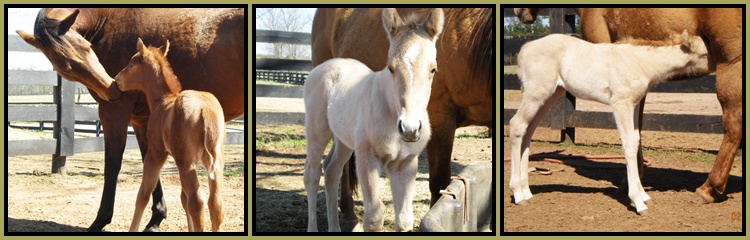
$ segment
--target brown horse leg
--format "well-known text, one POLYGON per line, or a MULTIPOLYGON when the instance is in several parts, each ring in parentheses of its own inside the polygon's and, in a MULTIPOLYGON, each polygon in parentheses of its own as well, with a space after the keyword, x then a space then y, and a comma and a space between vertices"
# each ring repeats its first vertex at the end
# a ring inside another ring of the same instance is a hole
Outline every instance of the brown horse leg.
MULTIPOLYGON (((354 212, 353 208, 354 206, 353 195, 353 191, 356 186, 353 186, 350 182, 350 180, 356 180, 356 172, 350 170, 354 170, 355 155, 353 153, 352 155, 343 168, 341 180, 340 185, 340 190, 339 207, 342 214, 342 218, 341 227, 342 232, 351 232, 356 226, 358 222, 358 218, 354 212)), ((356 182, 353 184, 356 185, 356 182)))
MULTIPOLYGON (((432 129, 432 136, 426 147, 428 161, 429 175, 429 184, 431 195, 430 207, 436 203, 441 196, 439 192, 450 184, 451 168, 451 157, 456 127, 456 120, 453 114, 447 114, 454 112, 449 110, 444 112, 440 111, 431 111, 429 116, 432 129)), ((429 106, 433 106, 432 101, 429 106)))
POLYGON ((702 203, 710 203, 715 201, 714 194, 720 194, 724 192, 728 178, 735 155, 743 136, 742 115, 743 99, 742 101, 741 83, 742 79, 741 74, 742 70, 741 65, 742 61, 738 61, 732 64, 718 64, 716 74, 716 86, 717 96, 722 107, 723 112, 722 121, 724 128, 724 136, 717 157, 705 183, 696 190, 697 202, 702 203))
MULTIPOLYGON (((152 216, 149 222, 143 230, 145 232, 159 232, 159 226, 162 220, 166 218, 166 211, 167 213, 166 204, 163 195, 162 188, 159 177, 157 175, 157 182, 152 195, 152 216)), ((148 145, 146 136, 147 130, 147 118, 135 120, 136 124, 131 124, 134 130, 139 146, 140 151, 142 156, 142 160, 144 160, 148 149, 148 145)))
POLYGON ((132 110, 132 102, 130 105, 131 109, 127 109, 128 103, 121 106, 116 106, 115 104, 107 102, 100 102, 99 105, 100 118, 103 128, 105 147, 104 186, 99 209, 95 220, 87 230, 90 232, 101 232, 104 227, 112 221, 117 179, 121 168, 122 156, 125 148, 127 136, 127 127, 129 119, 129 115, 132 110))
MULTIPOLYGON (((205 201, 198 191, 200 186, 198 182, 196 169, 191 166, 187 169, 180 169, 180 179, 183 191, 187 197, 187 203, 188 209, 186 213, 193 225, 191 231, 199 232, 203 232, 204 226, 204 205, 205 201)), ((177 168, 180 168, 179 163, 177 168)))
MULTIPOLYGON (((223 208, 223 200, 221 195, 221 191, 223 178, 223 164, 221 164, 222 159, 215 159, 219 165, 214 171, 215 179, 209 179, 209 193, 208 204, 212 227, 212 232, 218 232, 223 222, 224 217, 223 208)), ((210 168, 210 165, 206 166, 210 168)))
POLYGON ((165 152, 152 149, 152 151, 148 152, 144 160, 142 181, 137 195, 133 217, 129 231, 133 232, 138 230, 138 229, 143 212, 148 202, 148 198, 153 191, 159 178, 160 171, 167 159, 167 155, 165 152))

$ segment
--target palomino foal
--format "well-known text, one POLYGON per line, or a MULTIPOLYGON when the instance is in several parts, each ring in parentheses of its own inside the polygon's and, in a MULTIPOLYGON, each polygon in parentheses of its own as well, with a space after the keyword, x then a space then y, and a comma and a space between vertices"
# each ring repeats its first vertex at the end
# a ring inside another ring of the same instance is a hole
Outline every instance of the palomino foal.
POLYGON ((593 44, 567 35, 555 34, 525 44, 518 55, 519 75, 523 86, 522 101, 517 113, 510 121, 511 165, 511 175, 509 184, 516 204, 523 204, 532 197, 528 182, 529 143, 535 128, 553 104, 566 90, 579 98, 592 100, 612 106, 615 120, 623 145, 627 171, 628 195, 640 215, 648 209, 644 202, 651 200, 640 183, 637 161, 639 133, 637 105, 652 85, 676 75, 688 75, 708 68, 711 60, 708 55, 706 46, 699 36, 689 36, 685 30, 681 36, 677 33, 672 42, 657 42, 641 40, 629 40, 634 43, 650 45, 612 44, 593 44))
POLYGON ((383 225, 383 204, 378 195, 380 169, 385 168, 390 179, 395 211, 395 231, 408 231, 413 229, 414 220, 412 204, 417 166, 417 157, 429 140, 430 134, 427 106, 430 97, 432 78, 437 71, 435 43, 443 27, 444 18, 442 9, 433 9, 422 23, 414 16, 402 21, 395 9, 382 9, 382 21, 390 43, 387 68, 374 72, 357 60, 337 58, 326 61, 312 70, 305 84, 304 97, 306 114, 305 133, 307 141, 307 156, 304 174, 304 180, 308 201, 308 231, 317 231, 316 207, 321 171, 321 158, 328 143, 333 137, 334 143, 325 160, 325 186, 328 226, 328 232, 340 231, 337 207, 337 194, 343 167, 353 152, 356 152, 356 169, 362 191, 364 210, 363 225, 364 231, 380 231, 383 225))
POLYGON ((181 200, 183 207, 186 211, 189 231, 203 231, 204 209, 204 201, 199 191, 199 185, 194 163, 198 161, 202 163, 209 176, 209 196, 208 203, 213 231, 219 231, 223 220, 223 206, 220 192, 223 174, 223 145, 225 137, 224 115, 220 104, 214 96, 207 92, 188 90, 183 91, 166 58, 169 42, 163 48, 146 47, 139 37, 137 44, 137 52, 131 59, 129 64, 114 77, 117 85, 122 91, 139 90, 145 93, 151 113, 147 135, 149 149, 144 159, 143 178, 137 197, 135 210, 130 230, 137 232, 144 209, 155 186, 161 169, 169 153, 173 156, 180 175, 182 189, 181 200))

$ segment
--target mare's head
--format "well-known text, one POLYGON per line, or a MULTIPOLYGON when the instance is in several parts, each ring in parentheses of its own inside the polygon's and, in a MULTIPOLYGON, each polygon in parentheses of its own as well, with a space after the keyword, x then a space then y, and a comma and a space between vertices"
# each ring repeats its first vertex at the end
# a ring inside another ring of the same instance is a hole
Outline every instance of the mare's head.
POLYGON ((424 20, 412 16, 405 20, 401 19, 395 9, 383 9, 382 15, 383 24, 390 42, 387 67, 392 79, 394 88, 393 92, 398 99, 398 120, 397 124, 402 140, 408 142, 414 142, 419 140, 423 124, 429 124, 427 112, 427 106, 430 96, 433 76, 437 72, 436 51, 435 43, 443 28, 444 16, 442 9, 432 9, 424 20))
POLYGON ((166 59, 169 46, 169 41, 166 42, 166 45, 158 48, 152 46, 146 47, 140 38, 137 40, 136 53, 130 60, 127 66, 118 73, 115 77, 115 81, 119 88, 124 91, 134 90, 138 90, 146 92, 150 89, 155 88, 161 88, 168 92, 179 93, 179 82, 175 83, 176 79, 166 59))
POLYGON ((76 31, 73 27, 80 11, 76 10, 72 11, 64 9, 43 9, 38 13, 34 26, 34 34, 32 35, 21 30, 16 31, 23 40, 41 51, 48 59, 58 73, 67 80, 79 82, 94 91, 98 96, 107 101, 117 100, 123 94, 112 83, 112 79, 106 72, 91 47, 91 43, 76 31))
POLYGON ((524 23, 525 24, 529 24, 533 23, 536 19, 538 14, 541 9, 542 8, 514 8, 514 12, 518 18, 520 22, 524 23))

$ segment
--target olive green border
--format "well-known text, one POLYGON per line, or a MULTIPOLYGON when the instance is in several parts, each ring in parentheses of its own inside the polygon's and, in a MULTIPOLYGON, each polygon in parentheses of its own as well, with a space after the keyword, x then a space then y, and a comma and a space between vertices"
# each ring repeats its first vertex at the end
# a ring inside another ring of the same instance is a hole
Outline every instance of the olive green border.
MULTIPOLYGON (((514 4, 558 4, 563 2, 550 0, 538 1, 479 1, 473 0, 465 1, 426 0, 398 1, 388 0, 386 1, 368 1, 365 3, 376 4, 401 4, 405 3, 418 4, 462 4, 483 3, 481 4, 493 3, 498 4, 496 15, 498 18, 496 21, 496 26, 501 26, 499 16, 502 16, 500 9, 503 3, 514 4)), ((161 2, 167 4, 196 4, 209 3, 214 4, 218 3, 245 4, 251 4, 248 8, 251 12, 254 4, 308 4, 313 3, 313 1, 291 0, 270 0, 248 1, 206 1, 184 0, 183 1, 161 2)), ((642 0, 632 1, 617 0, 609 3, 630 4, 652 4, 656 3, 667 4, 671 3, 680 4, 717 4, 742 3, 742 1, 666 1, 662 0, 656 1, 646 1, 642 0)), ((67 1, 56 0, 52 1, 39 1, 34 3, 45 4, 101 4, 105 2, 101 1, 67 1)), ((314 1, 315 4, 344 4, 353 3, 353 1, 348 1, 338 0, 334 1, 328 0, 314 1)), ((249 231, 248 234, 252 234, 252 225, 251 221, 252 217, 252 203, 249 201, 248 210, 249 212, 247 222, 249 231)), ((99 239, 103 236, 91 237, 67 236, 65 237, 54 237, 62 239, 99 239)), ((50 238, 49 236, 31 237, 7 237, 3 236, 3 238, 14 239, 43 239, 50 238)), ((298 238, 297 236, 279 237, 260 237, 250 236, 251 238, 268 239, 287 239, 298 238)), ((153 4, 153 1, 148 1, 136 0, 134 1, 120 2, 118 3, 139 4, 153 4)), ((248 19, 248 31, 251 33, 248 38, 250 42, 252 38, 252 29, 254 18, 248 19)), ((2 2, 9 4, 24 4, 31 3, 28 1, 10 0, 2 2)), ((600 237, 589 237, 571 236, 569 237, 554 237, 557 239, 563 239, 602 238, 600 237)), ((618 237, 605 237, 609 239, 625 239, 636 238, 643 239, 644 237, 632 236, 618 237)), ((248 72, 253 61, 253 53, 251 49, 248 54, 248 72)), ((500 238, 515 239, 525 239, 548 238, 546 237, 502 237, 500 238)), ((662 237, 664 238, 687 239, 704 239, 707 237, 686 237, 662 237)), ((572 3, 595 3, 599 4, 604 2, 588 0, 590 1, 576 1, 572 3)), ((440 236, 435 237, 430 236, 431 239, 452 239, 456 237, 440 236)), ((496 42, 497 49, 500 49, 500 33, 498 30, 496 42)), ((496 62, 496 72, 500 72, 500 60, 498 55, 496 62)), ((178 236, 177 238, 205 239, 205 236, 197 237, 178 236)), ((496 108, 496 119, 501 119, 501 108, 496 108)), ((117 236, 113 237, 107 236, 107 238, 117 238, 121 239, 130 238, 133 236, 117 236)), ((383 236, 366 236, 365 239, 379 239, 383 236)), ((250 104, 247 108, 246 112, 250 112, 250 106, 252 106, 253 99, 248 97, 250 104)), ((161 239, 164 237, 147 236, 146 239, 161 239)), ((500 97, 496 97, 496 106, 501 106, 500 97)), ((500 218, 500 207, 498 206, 496 210, 496 216, 500 218)), ((252 93, 252 85, 248 83, 248 93, 252 93)), ((500 85, 496 85, 496 93, 501 93, 500 85)), ((502 156, 502 150, 498 148, 496 156, 502 156)), ((242 239, 247 237, 223 237, 221 238, 242 239)), ((502 229, 498 218, 496 230, 502 229)), ((248 199, 252 200, 252 190, 249 190, 248 199)), ((498 168, 496 179, 502 179, 498 168)), ((311 238, 318 239, 323 239, 328 237, 315 236, 311 238)), ((498 138, 496 136, 495 141, 495 146, 499 146, 498 138)), ((502 127, 498 121, 496 124, 497 130, 502 127)), ((740 237, 729 237, 726 239, 743 239, 740 237)), ((501 199, 499 191, 496 194, 497 199, 501 199)), ((497 182, 498 189, 504 182, 497 182)), ((3 25, 3 32, 7 34, 4 23, 3 25)), ((497 81, 500 82, 500 75, 496 75, 497 81)), ((1 88, 5 91, 5 84, 2 84, 1 88)), ((0 165, 0 169, 5 170, 4 165, 0 165)), ((497 238, 495 237, 475 237, 478 238, 497 238)), ((4 22, 5 14, 3 11, 2 16, 4 22)), ((250 135, 245 141, 250 142, 250 135)), ((4 191, 3 196, 1 201, 5 201, 4 191)), ((5 137, 5 129, 2 129, 3 135, 5 137)), ((5 51, 3 51, 2 55, 4 60, 5 51)), ((5 71, 5 67, 2 71, 4 77, 5 71)), ((3 187, 5 187, 5 178, 3 182, 3 187)), ((6 103, 3 97, 2 104, 6 103)), ((252 42, 247 45, 252 47, 252 42)), ((252 182, 248 179, 248 185, 252 182)), ((397 237, 400 238, 411 238, 409 237, 397 237)), ((251 119, 249 125, 253 124, 251 119)), ((5 153, 3 144, 3 154, 5 153)), ((0 225, 4 225, 4 220, 0 225)), ((350 236, 342 238, 352 238, 350 236)), ((3 37, 3 46, 5 41, 3 37)), ((245 154, 249 154, 247 150, 245 154)))

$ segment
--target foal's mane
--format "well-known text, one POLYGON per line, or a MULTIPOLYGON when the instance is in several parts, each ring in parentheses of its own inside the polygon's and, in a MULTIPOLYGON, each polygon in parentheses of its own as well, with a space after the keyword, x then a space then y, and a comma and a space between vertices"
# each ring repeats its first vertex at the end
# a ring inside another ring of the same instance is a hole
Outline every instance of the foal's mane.
MULTIPOLYGON (((152 46, 147 47, 147 51, 151 52, 149 59, 150 58, 156 61, 157 66, 153 66, 156 71, 160 71, 163 78, 164 83, 169 90, 173 93, 178 93, 182 91, 181 83, 179 82, 163 52, 159 48, 152 46)), ((149 64, 151 64, 149 60, 149 64)))

